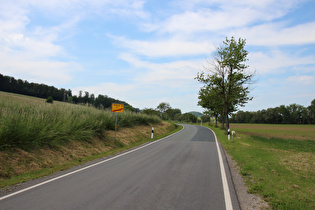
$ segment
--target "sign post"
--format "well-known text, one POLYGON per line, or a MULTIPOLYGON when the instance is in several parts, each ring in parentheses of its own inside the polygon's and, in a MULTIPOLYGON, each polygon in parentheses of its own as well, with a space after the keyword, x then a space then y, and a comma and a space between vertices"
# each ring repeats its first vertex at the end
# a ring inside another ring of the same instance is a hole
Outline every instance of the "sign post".
POLYGON ((117 126, 118 128, 117 123, 118 119, 117 115, 118 113, 122 113, 124 108, 124 105, 122 104, 114 104, 113 102, 112 107, 112 112, 115 112, 116 113, 115 128, 115 145, 116 143, 116 138, 117 126))

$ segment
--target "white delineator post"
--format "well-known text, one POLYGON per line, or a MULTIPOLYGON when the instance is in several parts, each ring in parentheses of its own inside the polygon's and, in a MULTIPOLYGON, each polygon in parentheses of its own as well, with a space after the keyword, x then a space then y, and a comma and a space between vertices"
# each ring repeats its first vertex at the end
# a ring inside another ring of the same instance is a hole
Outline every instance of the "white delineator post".
POLYGON ((152 127, 151 138, 152 139, 153 139, 154 133, 154 127, 152 127))
POLYGON ((228 140, 230 140, 230 129, 228 129, 228 140))

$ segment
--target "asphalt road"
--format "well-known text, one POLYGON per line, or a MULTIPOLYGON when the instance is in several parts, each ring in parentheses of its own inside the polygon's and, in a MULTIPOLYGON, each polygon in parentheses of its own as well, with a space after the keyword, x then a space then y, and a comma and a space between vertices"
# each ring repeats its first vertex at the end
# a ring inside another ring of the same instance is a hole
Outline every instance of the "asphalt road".
POLYGON ((15 193, 0 198, 0 209, 85 209, 144 209, 148 210, 157 209, 216 209, 239 209, 239 206, 224 156, 221 158, 224 168, 220 163, 216 140, 211 130, 200 126, 184 125, 184 129, 173 135, 153 143, 102 161, 76 171, 71 172, 15 193), (222 178, 223 173, 227 174, 222 178))

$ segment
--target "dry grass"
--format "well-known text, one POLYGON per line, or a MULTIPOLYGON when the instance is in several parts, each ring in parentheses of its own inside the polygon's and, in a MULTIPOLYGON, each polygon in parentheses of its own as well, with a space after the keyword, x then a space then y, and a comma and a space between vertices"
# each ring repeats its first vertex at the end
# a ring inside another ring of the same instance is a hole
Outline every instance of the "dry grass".
POLYGON ((298 153, 291 151, 285 151, 285 153, 281 158, 280 160, 281 164, 285 166, 288 170, 297 175, 301 175, 304 178, 314 178, 315 176, 315 161, 314 163, 315 158, 315 154, 313 153, 302 152, 298 153))

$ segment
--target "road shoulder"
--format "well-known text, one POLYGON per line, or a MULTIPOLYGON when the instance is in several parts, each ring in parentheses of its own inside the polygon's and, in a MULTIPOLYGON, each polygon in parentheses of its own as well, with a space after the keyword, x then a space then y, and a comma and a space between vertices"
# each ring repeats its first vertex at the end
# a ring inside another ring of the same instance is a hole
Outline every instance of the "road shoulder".
POLYGON ((271 209, 268 204, 268 203, 263 200, 260 196, 248 193, 248 189, 245 185, 244 181, 239 172, 239 168, 237 165, 236 161, 235 161, 224 151, 228 164, 231 174, 234 186, 238 199, 240 206, 242 210, 246 210, 267 209, 271 209))

